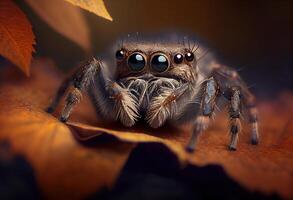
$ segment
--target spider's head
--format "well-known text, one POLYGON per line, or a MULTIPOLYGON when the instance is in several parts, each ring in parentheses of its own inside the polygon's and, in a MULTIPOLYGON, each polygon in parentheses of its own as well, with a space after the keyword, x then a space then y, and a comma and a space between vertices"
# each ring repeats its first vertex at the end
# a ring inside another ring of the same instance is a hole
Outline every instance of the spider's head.
POLYGON ((196 65, 197 61, 194 53, 194 49, 190 48, 186 48, 183 44, 175 43, 166 43, 146 42, 139 42, 129 42, 125 44, 120 48, 116 50, 116 58, 118 78, 136 77, 144 79, 164 77, 166 78, 175 79, 181 82, 194 82, 197 78, 197 74, 196 65))

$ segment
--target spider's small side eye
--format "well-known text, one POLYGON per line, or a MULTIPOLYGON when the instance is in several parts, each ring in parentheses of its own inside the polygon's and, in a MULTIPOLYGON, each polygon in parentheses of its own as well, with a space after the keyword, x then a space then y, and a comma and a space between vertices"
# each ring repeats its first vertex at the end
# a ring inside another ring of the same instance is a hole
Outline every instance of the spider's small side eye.
POLYGON ((133 54, 129 56, 128 60, 128 64, 131 69, 135 71, 139 71, 143 69, 144 68, 146 63, 145 59, 143 55, 139 53, 133 53, 133 54))
POLYGON ((175 55, 174 58, 174 62, 177 64, 179 64, 183 62, 183 58, 184 58, 182 54, 179 53, 175 55))
POLYGON ((185 55, 185 59, 189 62, 193 61, 194 59, 194 54, 191 52, 187 52, 185 55))
POLYGON ((116 54, 115 55, 117 60, 122 60, 123 59, 125 55, 125 51, 121 49, 121 50, 116 51, 116 54))

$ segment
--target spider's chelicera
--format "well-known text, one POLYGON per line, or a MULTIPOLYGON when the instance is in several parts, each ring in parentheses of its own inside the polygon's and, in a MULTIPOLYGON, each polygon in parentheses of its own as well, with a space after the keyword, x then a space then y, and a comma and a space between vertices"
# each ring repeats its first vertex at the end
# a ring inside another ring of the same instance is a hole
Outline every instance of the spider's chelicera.
POLYGON ((195 41, 188 41, 188 45, 171 39, 163 42, 159 40, 141 40, 129 38, 119 47, 109 52, 106 57, 97 59, 94 58, 76 70, 73 75, 66 79, 59 89, 55 98, 47 111, 53 112, 69 85, 75 86, 67 95, 66 102, 60 118, 63 122, 67 121, 74 106, 80 101, 83 92, 87 92, 97 110, 99 115, 109 120, 120 121, 124 126, 131 127, 139 120, 145 120, 148 125, 154 128, 158 128, 168 122, 175 123, 186 120, 193 122, 193 132, 187 146, 187 150, 194 150, 197 138, 207 127, 214 113, 215 106, 218 99, 223 98, 229 106, 229 113, 230 121, 229 128, 231 139, 229 146, 229 150, 236 150, 237 141, 241 126, 240 121, 241 115, 245 109, 252 128, 252 144, 257 144, 259 136, 258 132, 257 113, 255 106, 255 99, 236 71, 218 62, 213 55, 195 41))

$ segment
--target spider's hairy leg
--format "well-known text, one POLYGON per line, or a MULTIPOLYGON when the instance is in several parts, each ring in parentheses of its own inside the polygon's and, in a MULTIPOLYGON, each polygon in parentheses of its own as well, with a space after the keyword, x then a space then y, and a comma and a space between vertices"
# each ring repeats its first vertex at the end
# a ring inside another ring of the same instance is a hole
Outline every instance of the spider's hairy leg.
POLYGON ((166 121, 166 120, 170 119, 177 113, 178 105, 180 106, 180 105, 178 101, 183 98, 184 94, 188 91, 189 87, 190 86, 186 83, 176 88, 164 88, 163 92, 158 95, 153 97, 147 110, 146 114, 146 118, 149 125, 154 128, 157 128, 163 125, 166 121))
POLYGON ((72 85, 72 77, 70 76, 71 77, 67 77, 62 83, 60 87, 59 87, 57 92, 53 100, 46 110, 49 113, 53 113, 55 110, 60 101, 64 94, 67 90, 70 85, 71 83, 72 85))
POLYGON ((247 111, 248 117, 249 122, 251 126, 251 144, 256 145, 259 143, 259 139, 258 122, 258 109, 257 111, 255 100, 256 102, 254 95, 250 92, 246 86, 245 85, 242 89, 242 94, 243 98, 244 106, 247 111))
POLYGON ((218 86, 216 82, 213 78, 209 78, 203 85, 203 94, 201 102, 200 110, 200 114, 199 115, 196 119, 193 125, 191 138, 190 139, 188 144, 186 148, 187 151, 191 152, 195 150, 196 145, 198 138, 207 128, 209 124, 211 118, 214 112, 214 109, 218 92, 218 86))
POLYGON ((256 145, 259 143, 259 137, 258 124, 258 120, 257 115, 258 117, 258 112, 256 108, 253 106, 249 108, 247 109, 249 109, 248 113, 249 117, 249 122, 251 125, 251 144, 256 145))
POLYGON ((241 130, 240 114, 240 97, 241 99, 240 89, 237 87, 232 87, 231 89, 231 93, 229 109, 230 124, 230 128, 231 140, 229 146, 229 150, 235 151, 237 148, 238 134, 241 130))
POLYGON ((60 119, 61 122, 66 122, 68 119, 72 111, 74 106, 79 103, 82 98, 82 94, 80 89, 76 88, 73 88, 68 94, 66 98, 66 103, 61 114, 60 119))
MULTIPOLYGON (((258 112, 256 106, 255 99, 254 95, 250 92, 248 88, 244 82, 240 77, 236 71, 229 68, 225 66, 219 65, 214 71, 213 75, 216 79, 219 84, 222 91, 227 91, 228 96, 225 97, 229 100, 232 96, 230 96, 234 94, 232 90, 234 86, 238 87, 241 94, 240 104, 243 104, 243 108, 247 111, 248 117, 249 122, 251 126, 251 143, 255 145, 259 143, 258 119, 258 112)), ((234 119, 235 123, 239 123, 239 120, 234 119)))
POLYGON ((97 73, 100 69, 100 62, 94 58, 76 70, 70 78, 72 80, 64 83, 59 89, 56 97, 57 101, 53 102, 53 105, 57 105, 58 101, 59 101, 69 85, 72 83, 74 87, 74 88, 70 90, 66 98, 66 102, 62 112, 61 114, 60 121, 65 122, 67 121, 75 105, 81 100, 82 96, 82 92, 86 91, 97 73))

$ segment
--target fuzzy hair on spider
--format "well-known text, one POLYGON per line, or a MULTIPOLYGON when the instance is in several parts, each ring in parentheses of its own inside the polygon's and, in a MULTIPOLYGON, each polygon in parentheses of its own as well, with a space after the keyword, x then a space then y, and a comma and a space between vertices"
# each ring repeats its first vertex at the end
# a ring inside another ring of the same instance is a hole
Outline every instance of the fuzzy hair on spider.
POLYGON ((47 111, 53 112, 69 86, 73 85, 74 89, 68 93, 63 111, 60 118, 63 122, 67 121, 74 107, 81 99, 83 93, 88 93, 99 115, 107 120, 118 121, 127 127, 131 127, 139 120, 144 120, 150 127, 157 128, 167 123, 175 123, 185 121, 193 122, 193 131, 187 147, 187 151, 194 151, 198 137, 207 129, 213 115, 218 100, 222 98, 226 99, 230 119, 229 130, 231 138, 229 149, 236 150, 240 126, 240 118, 244 110, 248 115, 248 121, 252 127, 252 144, 258 144, 259 138, 257 112, 255 105, 255 99, 251 92, 235 70, 218 62, 216 58, 199 40, 174 34, 159 36, 140 36, 136 33, 134 37, 129 35, 95 58, 93 58, 73 72, 62 84, 47 111))

